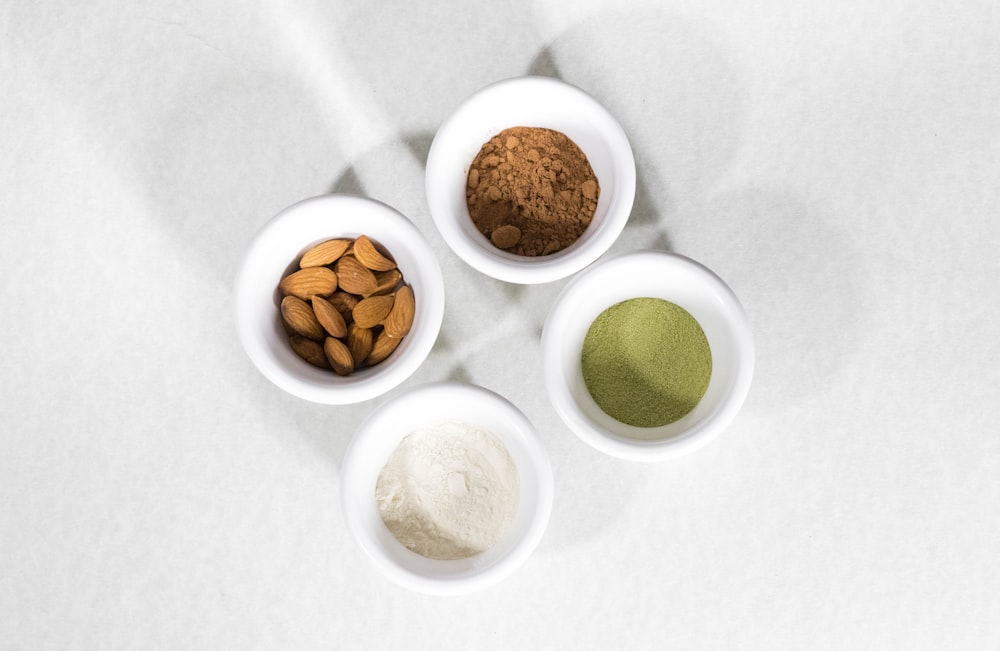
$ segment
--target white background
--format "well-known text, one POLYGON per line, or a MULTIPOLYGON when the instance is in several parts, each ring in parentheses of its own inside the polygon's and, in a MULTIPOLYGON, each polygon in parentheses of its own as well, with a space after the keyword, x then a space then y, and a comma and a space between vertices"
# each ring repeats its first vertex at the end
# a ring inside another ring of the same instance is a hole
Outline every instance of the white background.
POLYGON ((0 572, 0 647, 7 649, 517 649, 1000 649, 1000 291, 1000 11, 995 2, 612 2, 171 2, 4 2, 0 6, 0 572), (553 517, 539 550, 517 574, 491 590, 464 598, 431 598, 407 592, 380 577, 348 536, 338 504, 340 461, 353 429, 380 401, 326 408, 285 395, 256 372, 233 335, 231 288, 237 263, 256 230, 285 205, 331 190, 361 192, 397 207, 421 228, 445 268, 448 303, 440 339, 427 361, 403 387, 449 378, 480 384, 510 398, 534 421, 553 460, 556 488, 553 517), (636 151, 639 187, 632 219, 611 253, 655 246, 688 255, 710 266, 731 285, 749 312, 757 343, 757 372, 745 409, 712 446, 680 460, 646 466, 610 459, 582 444, 553 414, 542 386, 537 338, 549 304, 565 283, 516 287, 476 274, 449 251, 430 221, 423 188, 423 161, 435 129, 464 97, 492 81, 529 72, 557 76, 590 92, 619 118, 636 151))

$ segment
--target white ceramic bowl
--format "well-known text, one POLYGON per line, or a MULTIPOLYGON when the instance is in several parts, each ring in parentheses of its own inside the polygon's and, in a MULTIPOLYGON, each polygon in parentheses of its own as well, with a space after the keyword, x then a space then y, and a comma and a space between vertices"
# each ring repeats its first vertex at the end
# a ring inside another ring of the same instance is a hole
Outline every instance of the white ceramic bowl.
POLYGON ((381 202, 354 195, 323 195, 301 201, 285 209, 267 223, 255 236, 239 268, 234 289, 235 317, 239 337, 248 355, 261 373, 279 387, 303 399, 326 404, 346 404, 360 402, 385 393, 410 376, 424 360, 436 341, 442 322, 444 306, 444 289, 442 273, 436 258, 419 231, 405 216, 381 202), (299 358, 291 349, 280 321, 278 283, 300 256, 314 244, 336 237, 356 237, 363 234, 383 245, 393 256, 404 279, 413 288, 416 312, 411 330, 391 356, 379 364, 343 377, 311 365, 299 358))
POLYGON ((528 419, 512 404, 501 396, 478 386, 444 381, 420 386, 397 395, 375 409, 357 431, 345 454, 342 471, 342 504, 348 529, 362 549, 385 576, 400 585, 427 594, 450 595, 466 593, 486 588, 508 576, 525 562, 540 541, 549 520, 553 495, 553 480, 548 457, 528 419), (436 560, 427 558, 408 549, 397 540, 382 521, 375 498, 375 488, 380 472, 402 439, 419 426, 441 421, 463 421, 491 433, 504 444, 514 461, 519 475, 519 498, 514 519, 497 544, 485 552, 461 560, 436 560))
POLYGON ((626 224, 634 201, 636 174, 633 152, 624 131, 611 114, 587 93, 560 80, 544 77, 519 77, 498 82, 484 88, 465 100, 437 131, 429 151, 426 168, 426 192, 432 217, 443 238, 456 254, 472 267, 489 276, 512 283, 529 284, 549 282, 571 275, 594 261, 613 244, 626 224), (548 256, 521 256, 498 249, 476 229, 469 215, 465 195, 469 167, 484 143, 504 129, 517 126, 540 127, 561 131, 577 144, 587 157, 599 183, 600 193, 593 221, 583 235, 571 246, 548 256))
POLYGON ((637 461, 661 460, 690 452, 712 441, 736 416, 749 390, 754 366, 754 345, 748 319, 736 296, 720 278, 701 264, 680 255, 657 251, 639 251, 603 261, 588 269, 568 283, 556 300, 544 325, 541 344, 545 382, 555 409, 570 429, 591 446, 612 456, 637 461), (591 324, 604 310, 621 301, 640 297, 661 298, 683 307, 699 322, 708 340, 712 356, 712 373, 706 393, 694 409, 679 420, 661 427, 647 428, 627 425, 606 414, 591 397, 582 377, 581 356, 584 339, 591 324))

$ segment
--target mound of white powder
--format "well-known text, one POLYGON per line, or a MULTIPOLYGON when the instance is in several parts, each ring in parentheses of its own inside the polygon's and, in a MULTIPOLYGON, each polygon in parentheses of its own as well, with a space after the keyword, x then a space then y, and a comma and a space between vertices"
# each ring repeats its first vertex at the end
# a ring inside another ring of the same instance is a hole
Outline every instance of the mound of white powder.
POLYGON ((428 558, 450 560, 469 557, 487 550, 496 543, 512 520, 517 507, 519 487, 517 469, 507 449, 494 435, 462 422, 441 422, 422 427, 405 436, 380 473, 375 490, 379 512, 388 529, 407 548, 428 558))

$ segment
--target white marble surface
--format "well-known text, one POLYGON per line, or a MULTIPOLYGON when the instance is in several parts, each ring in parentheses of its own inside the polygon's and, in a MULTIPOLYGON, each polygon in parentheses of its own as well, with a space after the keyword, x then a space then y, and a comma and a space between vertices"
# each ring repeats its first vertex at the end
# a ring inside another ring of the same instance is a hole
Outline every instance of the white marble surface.
POLYGON ((0 647, 7 649, 610 649, 1000 649, 1000 349, 998 343, 1000 255, 1000 9, 991 1, 705 2, 309 2, 28 2, 0 1, 0 342, 0 647), (255 371, 234 337, 230 291, 237 261, 256 229, 286 204, 329 191, 360 191, 403 210, 425 232, 445 268, 448 298, 443 331, 429 359, 404 386, 448 378, 481 384, 510 398, 534 420, 552 457, 557 485, 553 517, 541 546, 521 572, 487 592, 459 599, 424 597, 393 586, 376 573, 346 533, 338 504, 339 463, 351 431, 377 404, 325 408, 284 395, 255 371), (468 268, 448 250, 430 222, 423 187, 423 159, 435 128, 462 98, 491 81, 528 72, 555 75, 590 92, 617 115, 634 144, 640 185, 633 217, 612 252, 656 246, 697 258, 729 281, 749 312, 757 342, 757 373, 747 404, 731 428, 710 447, 678 461, 640 466, 604 457, 577 440, 554 416, 539 379, 538 334, 548 306, 564 282, 527 288, 491 281, 468 268))

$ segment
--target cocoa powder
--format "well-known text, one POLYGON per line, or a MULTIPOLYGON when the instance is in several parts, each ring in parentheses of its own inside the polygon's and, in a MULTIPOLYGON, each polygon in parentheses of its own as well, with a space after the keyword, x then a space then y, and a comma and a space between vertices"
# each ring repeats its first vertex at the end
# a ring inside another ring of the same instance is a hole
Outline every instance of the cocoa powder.
POLYGON ((498 248, 523 256, 545 256, 567 248, 582 235, 593 219, 600 190, 596 177, 585 155, 575 143, 561 132, 545 128, 518 126, 503 130, 484 144, 472 163, 468 173, 466 195, 469 214, 477 229, 498 248))

